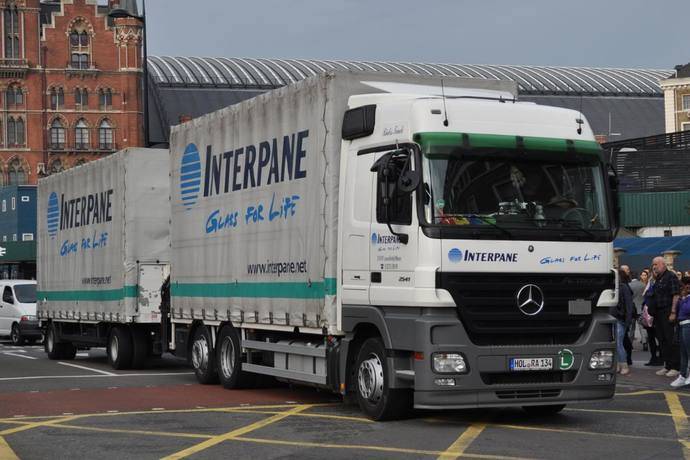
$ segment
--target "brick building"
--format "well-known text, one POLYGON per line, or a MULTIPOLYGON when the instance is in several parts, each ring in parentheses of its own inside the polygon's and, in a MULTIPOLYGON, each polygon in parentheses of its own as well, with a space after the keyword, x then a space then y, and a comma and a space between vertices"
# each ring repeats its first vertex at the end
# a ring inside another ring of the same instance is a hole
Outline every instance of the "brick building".
POLYGON ((141 105, 141 53, 142 23, 134 18, 111 19, 108 15, 112 8, 121 7, 136 15, 136 2, 131 0, 5 0, 0 0, 1 59, 0 64, 0 185, 35 184, 40 174, 56 172, 102 156, 124 147, 143 145, 143 113, 141 105))
POLYGON ((665 104, 665 114, 666 132, 670 133, 682 131, 690 131, 690 63, 676 66, 675 73, 668 78, 659 82, 664 92, 665 104))

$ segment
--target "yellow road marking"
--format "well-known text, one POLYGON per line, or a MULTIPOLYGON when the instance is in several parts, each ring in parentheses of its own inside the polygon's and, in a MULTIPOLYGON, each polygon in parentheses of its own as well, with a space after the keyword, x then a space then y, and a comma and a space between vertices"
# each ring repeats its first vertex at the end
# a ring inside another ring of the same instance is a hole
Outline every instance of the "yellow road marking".
POLYGON ((488 425, 485 423, 474 423, 467 428, 457 439, 457 440, 450 445, 438 458, 438 460, 453 460, 463 456, 466 450, 470 445, 484 430, 488 425))
POLYGON ((304 411, 314 406, 311 405, 298 405, 284 412, 272 416, 262 420, 218 436, 215 436, 200 443, 166 457, 164 457, 164 460, 180 459, 199 452, 225 441, 230 440, 277 422, 292 415, 304 411))
POLYGON ((670 417, 673 415, 666 413, 656 412, 634 411, 617 410, 595 409, 566 408, 565 411, 582 412, 607 413, 620 414, 639 415, 662 416, 666 417, 670 417))
POLYGON ((209 439, 214 437, 213 435, 209 435, 193 433, 171 432, 150 431, 144 430, 134 430, 111 428, 102 428, 65 424, 55 424, 50 426, 53 427, 89 431, 109 433, 137 434, 151 436, 174 437, 188 438, 209 439))
POLYGON ((6 441, 1 435, 0 437, 0 459, 7 460, 19 460, 19 458, 12 449, 6 441))
POLYGON ((628 435, 603 432, 592 432, 576 430, 567 430, 552 428, 504 424, 489 424, 490 427, 502 428, 519 430, 536 431, 585 435, 611 437, 629 439, 657 441, 676 442, 676 439, 670 438, 664 438, 652 437, 637 435, 628 435))
POLYGON ((684 457, 686 460, 690 460, 690 423, 677 393, 668 391, 664 393, 667 404, 671 413, 678 436, 678 440, 681 444, 684 457))
MULTIPOLYGON (((179 413, 193 413, 216 412, 223 412, 231 410, 250 410, 255 409, 259 410, 268 409, 291 408, 298 406, 298 404, 280 404, 277 405, 232 406, 212 408, 214 407, 189 409, 146 410, 123 412, 105 412, 80 414, 76 415, 81 418, 92 417, 103 417, 135 415, 152 414, 179 413)), ((63 418, 65 415, 54 415, 52 416, 25 416, 0 419, 0 423, 14 421, 46 419, 56 419, 63 418)), ((310 407, 329 407, 339 405, 339 403, 323 403, 319 404, 310 404, 310 407)))
POLYGON ((653 390, 640 390, 640 391, 621 393, 615 393, 615 397, 622 396, 637 396, 653 394, 661 394, 665 393, 663 391, 653 390))
MULTIPOLYGON (((300 417, 322 418, 338 420, 368 423, 376 423, 372 420, 364 417, 344 416, 318 413, 297 413, 293 416, 300 417)), ((260 414, 273 415, 282 413, 282 411, 268 411, 251 409, 247 410, 243 409, 229 409, 225 412, 234 413, 260 414)))
MULTIPOLYGON (((316 443, 300 441, 288 441, 258 438, 238 437, 234 437, 233 441, 251 442, 261 444, 286 445, 289 446, 322 448, 345 449, 351 449, 410 454, 425 455, 435 456, 445 454, 441 451, 412 449, 364 445, 333 444, 327 443, 316 443)), ((498 460, 529 460, 525 458, 479 454, 463 454, 463 458, 472 458, 498 460)))
POLYGON ((4 436, 6 435, 24 431, 39 427, 50 426, 57 423, 71 421, 82 417, 80 416, 71 416, 69 417, 65 417, 54 419, 47 421, 35 422, 12 428, 7 429, 0 432, 0 436, 4 436))

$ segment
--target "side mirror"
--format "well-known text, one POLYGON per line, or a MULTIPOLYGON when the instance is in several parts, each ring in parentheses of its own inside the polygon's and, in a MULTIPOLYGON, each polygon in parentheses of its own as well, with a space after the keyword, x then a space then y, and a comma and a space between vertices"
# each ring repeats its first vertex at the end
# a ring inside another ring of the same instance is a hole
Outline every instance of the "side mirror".
POLYGON ((618 233, 620 222, 620 212, 619 189, 619 179, 613 165, 608 164, 608 171, 607 176, 609 189, 611 194, 611 200, 612 214, 611 218, 613 227, 615 228, 615 233, 618 233))
POLYGON ((393 235, 397 236, 402 244, 407 244, 410 237, 406 234, 395 232, 391 226, 391 222, 395 219, 391 218, 392 208, 391 204, 402 198, 409 198, 409 196, 419 185, 421 181, 421 176, 419 172, 411 169, 411 161, 412 155, 410 151, 406 149, 390 152, 384 155, 372 166, 371 171, 377 173, 377 185, 383 209, 377 208, 377 221, 384 222, 388 225, 389 230, 393 235))

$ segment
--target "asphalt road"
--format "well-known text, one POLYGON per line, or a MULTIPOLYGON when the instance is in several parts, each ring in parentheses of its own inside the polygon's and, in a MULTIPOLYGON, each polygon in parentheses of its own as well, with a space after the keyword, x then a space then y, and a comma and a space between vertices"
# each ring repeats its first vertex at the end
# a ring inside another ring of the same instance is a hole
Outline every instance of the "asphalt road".
POLYGON ((40 347, 15 347, 0 341, 0 459, 89 458, 110 459, 133 458, 353 458, 478 458, 482 459, 519 458, 563 458, 690 459, 690 390, 672 391, 668 386, 670 379, 653 375, 654 370, 636 365, 631 376, 620 380, 614 401, 573 405, 555 417, 529 417, 517 408, 442 412, 419 411, 406 420, 376 424, 363 417, 356 407, 342 404, 336 396, 308 388, 271 387, 253 390, 225 390, 218 386, 200 386, 184 362, 168 356, 153 363, 150 369, 124 372, 110 369, 101 350, 82 351, 74 361, 48 361, 40 347))

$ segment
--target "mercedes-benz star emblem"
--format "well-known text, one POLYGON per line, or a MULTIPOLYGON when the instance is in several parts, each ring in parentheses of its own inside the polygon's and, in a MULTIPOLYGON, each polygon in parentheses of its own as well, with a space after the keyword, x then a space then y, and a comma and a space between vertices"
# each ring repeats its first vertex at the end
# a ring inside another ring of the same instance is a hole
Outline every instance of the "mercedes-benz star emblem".
POLYGON ((542 290, 537 286, 533 284, 527 284, 520 289, 516 295, 517 305, 520 311, 527 316, 533 316, 539 314, 544 307, 544 296, 542 290))

